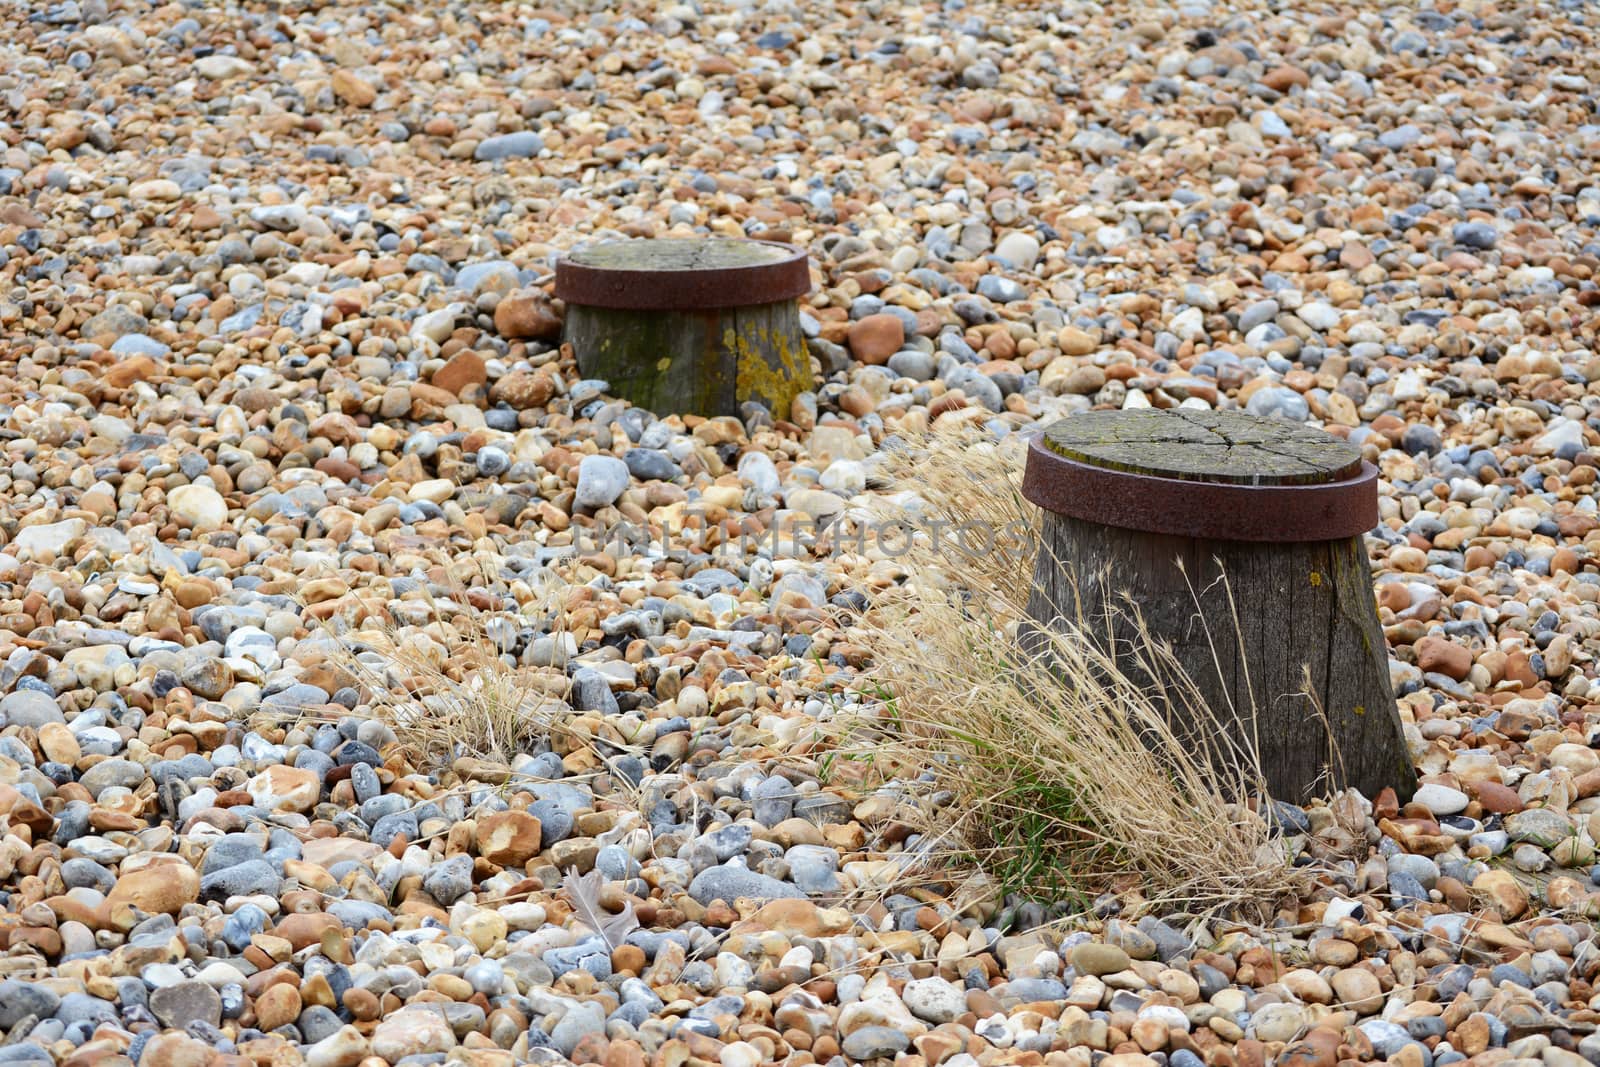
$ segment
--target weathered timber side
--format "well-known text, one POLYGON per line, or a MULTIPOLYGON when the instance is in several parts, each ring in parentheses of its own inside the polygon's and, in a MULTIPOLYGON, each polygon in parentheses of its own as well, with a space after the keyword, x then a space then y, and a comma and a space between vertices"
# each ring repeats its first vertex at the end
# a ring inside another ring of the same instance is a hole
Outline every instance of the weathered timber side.
POLYGON ((749 306, 665 311, 635 310, 568 304, 565 329, 583 375, 609 381, 612 393, 657 414, 738 415, 741 403, 758 400, 780 419, 788 419, 793 398, 812 387, 811 363, 793 299, 749 306))
POLYGON ((1172 706, 1170 721, 1199 753, 1218 752, 1211 733, 1220 730, 1254 741, 1271 795, 1295 803, 1349 784, 1370 796, 1389 785, 1406 799, 1416 784, 1388 677, 1386 647, 1374 608, 1370 569, 1361 539, 1278 544, 1198 539, 1113 528, 1046 512, 1028 614, 1045 627, 1057 618, 1082 619, 1086 633, 1115 644, 1119 668, 1135 680, 1150 680, 1134 651, 1142 641, 1126 609, 1131 600, 1151 635, 1167 644, 1210 710, 1172 706))

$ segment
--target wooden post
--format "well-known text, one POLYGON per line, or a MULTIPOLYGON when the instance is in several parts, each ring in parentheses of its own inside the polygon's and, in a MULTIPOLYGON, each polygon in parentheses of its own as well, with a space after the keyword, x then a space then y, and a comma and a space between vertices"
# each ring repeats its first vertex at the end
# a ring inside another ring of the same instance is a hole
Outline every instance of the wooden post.
POLYGON ((1030 446, 1022 492, 1045 512, 1028 614, 1039 626, 1082 617, 1093 638, 1116 641, 1118 666, 1133 678, 1149 679, 1127 649, 1137 635, 1127 615, 1114 610, 1127 596, 1154 637, 1168 645, 1211 709, 1211 723, 1189 709, 1173 708, 1173 724, 1204 753, 1216 728, 1255 738, 1270 793, 1293 803, 1349 785, 1371 797, 1387 785, 1408 800, 1416 782, 1389 682, 1386 647, 1377 616, 1363 533, 1377 522, 1376 472, 1349 443, 1307 427, 1233 412, 1142 410, 1087 413, 1051 424, 1030 446))
POLYGON ((788 419, 793 398, 813 387, 809 352, 800 328, 796 298, 811 291, 809 264, 804 251, 775 242, 729 239, 662 239, 610 242, 573 254, 558 262, 555 293, 566 302, 565 334, 584 376, 607 380, 613 394, 658 414, 739 415, 741 404, 758 401, 778 419, 788 419))

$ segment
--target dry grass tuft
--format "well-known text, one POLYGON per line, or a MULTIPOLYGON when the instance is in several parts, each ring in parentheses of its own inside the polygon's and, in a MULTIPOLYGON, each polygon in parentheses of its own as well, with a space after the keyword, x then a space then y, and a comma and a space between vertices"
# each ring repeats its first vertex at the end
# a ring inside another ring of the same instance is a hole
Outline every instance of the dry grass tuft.
MULTIPOLYGON (((1231 798, 1254 791, 1262 780, 1252 750, 1238 745, 1221 771, 1181 739, 1167 721, 1163 696, 1203 723, 1211 716, 1172 658, 1148 639, 1138 651, 1155 675, 1173 680, 1176 688, 1159 694, 1128 677, 1088 635, 1101 632, 1092 619, 1059 620, 1054 632, 1031 638, 1026 653, 1017 640, 1030 582, 1034 538, 1026 535, 979 554, 922 543, 903 558, 907 581, 878 596, 852 636, 869 646, 875 662, 867 684, 869 715, 850 724, 842 755, 869 753, 877 766, 893 766, 903 781, 922 769, 948 801, 927 813, 926 830, 946 859, 963 858, 1005 889, 1036 899, 1089 898, 1101 892, 1130 890, 1154 907, 1197 912, 1269 904, 1299 884, 1300 876, 1262 818, 1231 798)), ((898 504, 949 522, 1033 523, 1032 506, 1020 497, 1021 443, 975 443, 970 433, 934 434, 894 460, 889 471, 898 504)))
POLYGON ((566 734, 574 713, 565 700, 570 684, 560 667, 532 667, 518 662, 508 650, 526 615, 559 620, 562 612, 553 609, 561 589, 552 583, 540 604, 520 614, 476 607, 459 568, 445 567, 447 596, 424 595, 425 622, 407 627, 391 623, 338 636, 338 663, 362 686, 375 714, 394 730, 398 739, 429 768, 443 770, 465 756, 503 765, 542 741, 582 743, 566 734))
POLYGON ((982 606, 1006 622, 1022 618, 1036 552, 1037 509, 1021 495, 1021 482, 1027 444, 1017 433, 998 441, 980 429, 962 425, 954 429, 930 432, 907 447, 886 454, 879 473, 889 484, 889 492, 876 507, 879 520, 909 519, 923 532, 903 560, 925 584, 964 591, 964 595, 985 601, 982 606), (940 535, 936 545, 931 536, 936 529, 940 535))

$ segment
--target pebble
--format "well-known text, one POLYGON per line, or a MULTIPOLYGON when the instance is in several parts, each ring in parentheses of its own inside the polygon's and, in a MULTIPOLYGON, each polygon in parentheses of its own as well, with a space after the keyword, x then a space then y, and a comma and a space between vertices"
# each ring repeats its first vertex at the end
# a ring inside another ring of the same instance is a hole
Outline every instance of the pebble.
POLYGON ((228 514, 227 501, 214 489, 205 485, 191 484, 178 487, 169 494, 167 502, 173 516, 197 532, 218 530, 226 523, 228 514))
POLYGON ((729 904, 741 898, 761 900, 801 898, 805 895, 794 886, 766 875, 733 866, 715 866, 698 873, 687 888, 691 897, 704 905, 719 899, 729 904))
POLYGON ((156 989, 149 997, 150 1010, 164 1025, 176 1029, 187 1029, 198 1022, 214 1027, 221 1022, 221 997, 210 985, 196 981, 184 981, 156 989))
POLYGON ((630 472, 626 463, 613 457, 605 456, 588 456, 579 465, 575 503, 579 506, 593 509, 611 505, 629 485, 630 472))
POLYGON ((934 1024, 949 1023, 960 1017, 967 1010, 964 992, 950 982, 937 977, 909 981, 902 992, 902 997, 907 1008, 919 1018, 934 1024))
POLYGON ((900 349, 905 339, 905 327, 901 319, 893 314, 879 313, 865 316, 850 326, 847 336, 850 349, 855 358, 867 364, 884 364, 900 349))
POLYGON ((533 131, 520 131, 487 138, 478 143, 474 151, 474 158, 481 162, 489 162, 536 156, 544 150, 544 141, 533 131))
POLYGON ((1015 269, 1025 271, 1031 270, 1036 266, 1041 250, 1040 242, 1031 234, 1013 231, 1002 238, 996 245, 994 254, 1011 265, 1015 269))
POLYGON ((1069 960, 1072 966, 1081 973, 1098 976, 1116 973, 1128 970, 1131 965, 1130 955, 1120 947, 1093 942, 1083 942, 1073 948, 1069 960))
POLYGON ((1421 804, 1436 816, 1458 814, 1467 808, 1471 801, 1470 797, 1463 791, 1436 783, 1426 783, 1419 787, 1414 797, 1415 802, 1421 804))
POLYGON ((910 1037, 900 1030, 885 1026, 865 1026, 845 1036, 840 1046, 845 1055, 858 1062, 896 1055, 904 1051, 910 1044, 910 1037))

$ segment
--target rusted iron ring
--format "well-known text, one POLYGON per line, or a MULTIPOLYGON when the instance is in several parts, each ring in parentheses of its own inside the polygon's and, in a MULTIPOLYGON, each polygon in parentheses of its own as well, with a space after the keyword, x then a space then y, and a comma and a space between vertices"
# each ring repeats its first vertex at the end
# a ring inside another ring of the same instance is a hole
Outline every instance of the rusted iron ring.
POLYGON ((1025 498, 1044 509, 1062 515, 1119 528, 1205 539, 1270 542, 1330 541, 1352 537, 1372 529, 1378 522, 1377 470, 1364 461, 1359 473, 1342 480, 1310 485, 1252 485, 1175 479, 1092 466, 1060 455, 1042 444, 1042 434, 1031 439, 1021 488, 1025 498))
POLYGON ((716 239, 654 239, 603 244, 562 258, 556 267, 555 295, 566 302, 589 306, 644 311, 692 310, 769 304, 805 296, 812 290, 807 251, 779 242, 720 238, 716 239), (642 244, 657 246, 648 265, 624 265, 618 262, 620 249, 636 250, 642 244), (758 253, 754 262, 728 266, 725 261, 738 251, 736 245, 758 253))

